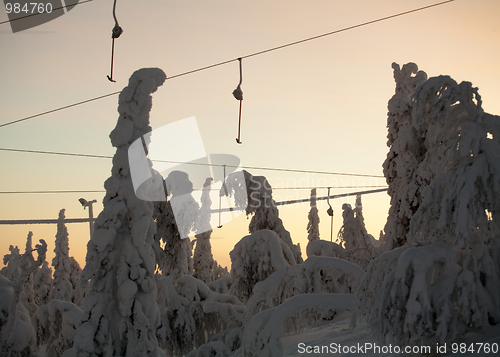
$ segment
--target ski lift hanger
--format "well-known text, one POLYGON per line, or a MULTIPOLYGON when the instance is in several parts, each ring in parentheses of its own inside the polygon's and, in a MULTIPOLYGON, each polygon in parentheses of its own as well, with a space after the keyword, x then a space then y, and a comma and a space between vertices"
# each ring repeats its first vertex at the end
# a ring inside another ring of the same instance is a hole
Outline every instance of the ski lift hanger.
POLYGON ((116 11, 115 13, 116 7, 116 1, 118 0, 114 0, 113 11, 113 16, 115 21, 115 25, 113 29, 112 30, 112 45, 111 62, 111 66, 110 75, 107 76, 108 80, 112 82, 116 82, 113 78, 114 55, 114 47, 115 39, 119 37, 123 32, 122 28, 119 26, 118 21, 116 17, 116 11))

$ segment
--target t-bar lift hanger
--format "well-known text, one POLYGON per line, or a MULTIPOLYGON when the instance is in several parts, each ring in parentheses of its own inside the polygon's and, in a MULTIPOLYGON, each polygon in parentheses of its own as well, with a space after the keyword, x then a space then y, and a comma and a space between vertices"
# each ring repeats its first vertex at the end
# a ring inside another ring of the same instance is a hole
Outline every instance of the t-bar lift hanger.
POLYGON ((115 25, 113 29, 112 30, 112 44, 111 65, 111 71, 110 75, 107 76, 108 80, 112 82, 116 82, 113 78, 113 72, 114 52, 114 45, 115 39, 119 37, 122 33, 123 31, 121 27, 119 25, 116 16, 115 12, 116 8, 116 0, 114 0, 113 11, 113 16, 115 21, 115 25))
POLYGON ((237 87, 232 93, 235 98, 240 101, 239 112, 239 116, 238 133, 238 137, 236 138, 236 142, 240 144, 242 143, 240 139, 241 119, 241 111, 242 107, 243 93, 241 89, 242 79, 242 58, 238 58, 239 63, 240 79, 239 83, 237 87))

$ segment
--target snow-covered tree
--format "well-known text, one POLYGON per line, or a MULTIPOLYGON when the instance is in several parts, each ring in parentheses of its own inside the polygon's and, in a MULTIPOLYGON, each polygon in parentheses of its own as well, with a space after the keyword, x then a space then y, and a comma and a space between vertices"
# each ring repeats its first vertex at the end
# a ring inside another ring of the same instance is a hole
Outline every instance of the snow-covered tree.
POLYGON ((439 76, 428 80, 417 88, 412 97, 410 110, 413 128, 422 139, 424 157, 414 171, 414 178, 426 178, 430 183, 422 186, 420 202, 410 221, 405 241, 413 247, 404 247, 384 254, 369 265, 370 276, 365 279, 360 290, 372 294, 368 299, 358 299, 358 305, 368 303, 372 308, 371 314, 359 307, 362 316, 371 323, 377 336, 384 342, 406 345, 414 344, 427 345, 461 340, 470 331, 484 330, 500 322, 500 215, 500 159, 500 117, 484 113, 478 91, 468 82, 457 83, 448 76, 439 76), (376 290, 370 287, 372 280, 381 284, 376 290))
POLYGON ((10 254, 4 255, 3 262, 5 266, 2 268, 1 273, 3 276, 12 281, 16 281, 19 278, 20 274, 19 262, 21 255, 18 247, 11 245, 9 247, 10 254))
POLYGON ((15 304, 15 317, 11 310, 15 295, 13 283, 8 279, 0 274, 0 350, 2 357, 35 356, 35 333, 30 322, 30 315, 28 311, 22 303, 15 304), (16 319, 16 321, 9 324, 10 319, 16 319))
MULTIPOLYGON (((355 212, 352 208, 351 205, 346 203, 342 207, 343 225, 338 234, 339 239, 345 250, 341 257, 354 263, 365 269, 374 257, 378 256, 374 244, 374 238, 367 233, 362 216, 359 218, 355 216, 355 212)), ((359 208, 357 213, 361 212, 359 208)))
POLYGON ((39 306, 46 304, 49 300, 49 296, 52 286, 52 271, 47 261, 43 261, 42 265, 39 269, 35 271, 33 279, 33 285, 35 300, 35 304, 39 306))
POLYGON ((40 244, 35 245, 38 253, 38 258, 36 261, 32 255, 32 251, 21 256, 19 263, 20 275, 16 281, 5 280, 3 286, 8 285, 1 299, 10 302, 9 307, 1 311, 6 321, 1 327, 0 332, 0 351, 2 356, 10 357, 17 356, 33 356, 35 345, 35 334, 30 322, 30 317, 29 313, 20 301, 21 294, 26 280, 42 263, 46 257, 47 246, 44 240, 40 240, 40 244))
POLYGON ((171 277, 162 276, 158 275, 159 298, 160 314, 162 322, 157 332, 160 345, 175 356, 183 356, 194 349, 206 343, 213 337, 218 334, 236 330, 240 332, 244 317, 244 306, 237 300, 235 296, 215 293, 200 280, 188 275, 183 276, 174 284, 171 277))
POLYGON ((411 97, 418 85, 422 84, 427 78, 426 73, 418 70, 418 66, 413 63, 404 64, 402 68, 397 64, 393 62, 394 76, 396 84, 396 90, 394 96, 389 100, 387 125, 388 129, 388 139, 387 144, 390 150, 383 165, 384 173, 388 186, 388 193, 391 197, 391 204, 387 222, 385 226, 384 251, 400 246, 405 244, 409 227, 409 222, 420 202, 419 196, 421 188, 425 183, 420 178, 417 183, 413 177, 416 169, 424 154, 420 137, 413 123, 411 112, 411 97))
POLYGON ((52 261, 52 265, 54 268, 52 289, 49 297, 50 300, 55 299, 71 302, 74 295, 72 284, 70 280, 71 268, 71 260, 69 256, 69 242, 68 231, 65 222, 65 209, 60 209, 57 227, 57 231, 54 251, 55 255, 52 261))
MULTIPOLYGON (((35 301, 33 282, 34 273, 30 273, 26 278, 20 296, 20 300, 29 312, 31 317, 37 308, 35 301)), ((29 255, 33 260, 32 255, 33 250, 32 243, 32 238, 33 234, 31 231, 28 233, 25 251, 24 255, 28 257, 29 255)))
POLYGON ((202 193, 201 200, 202 205, 198 213, 195 228, 198 233, 196 236, 196 246, 194 252, 193 266, 194 270, 194 277, 201 280, 206 283, 215 280, 214 273, 215 264, 212 253, 210 239, 212 231, 210 224, 210 211, 211 207, 210 190, 210 185, 213 178, 209 178, 205 181, 202 193))
POLYGON ((158 266, 164 276, 171 276, 175 282, 184 275, 192 275, 193 270, 192 247, 191 242, 189 238, 182 239, 180 234, 170 202, 155 202, 153 216, 155 220, 157 229, 155 236, 155 252, 158 266))
POLYGON ((105 181, 106 196, 103 201, 104 209, 96 219, 94 232, 87 246, 86 265, 82 273, 82 281, 89 283, 82 305, 84 312, 81 325, 77 329, 73 347, 65 352, 64 356, 159 356, 164 355, 158 346, 156 330, 160 323, 157 301, 157 288, 154 276, 155 260, 152 244, 156 228, 153 219, 153 203, 136 197, 132 181, 128 157, 128 149, 133 142, 152 130, 149 124, 149 113, 152 106, 151 94, 165 81, 166 76, 159 68, 140 69, 131 76, 127 87, 120 93, 118 111, 120 115, 116 126, 110 135, 112 145, 117 149, 113 159, 112 176, 105 181))
POLYGON ((290 234, 284 227, 282 220, 279 217, 279 211, 272 197, 272 189, 267 179, 263 176, 254 176, 243 170, 246 183, 247 193, 248 194, 246 212, 247 216, 253 214, 249 227, 249 233, 254 233, 260 230, 265 229, 273 230, 285 242, 292 252, 296 263, 301 263, 303 260, 301 256, 300 245, 293 244, 290 234))
POLYGON ((37 336, 37 344, 38 348, 45 346, 45 357, 60 357, 64 351, 72 346, 74 338, 76 334, 76 329, 83 315, 83 311, 74 304, 70 302, 53 299, 45 305, 40 306, 32 318, 32 324, 37 336))
POLYGON ((337 257, 341 257, 345 253, 345 249, 337 243, 323 240, 315 240, 309 242, 306 248, 306 253, 308 257, 314 256, 337 257))
POLYGON ((70 272, 69 281, 71 282, 73 295, 72 293, 71 301, 76 305, 80 306, 84 294, 85 288, 80 285, 80 281, 81 275, 82 270, 79 264, 74 257, 70 257, 70 272))
POLYGON ((287 244, 281 239, 276 232, 266 229, 261 229, 250 235, 244 237, 238 242, 230 253, 231 263, 231 275, 233 280, 230 293, 235 295, 241 301, 246 302, 251 295, 254 287, 257 282, 264 280, 274 272, 296 264, 294 255, 287 244))
POLYGON ((319 220, 318 210, 316 206, 316 190, 315 188, 311 190, 310 207, 311 207, 308 216, 308 222, 307 226, 308 238, 309 242, 320 239, 319 226, 320 218, 319 220))

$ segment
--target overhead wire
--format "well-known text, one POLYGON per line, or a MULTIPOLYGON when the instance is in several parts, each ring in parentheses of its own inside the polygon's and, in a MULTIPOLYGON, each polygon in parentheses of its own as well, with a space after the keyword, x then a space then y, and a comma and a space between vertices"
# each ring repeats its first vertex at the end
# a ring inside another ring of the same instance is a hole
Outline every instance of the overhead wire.
POLYGON ((102 193, 107 192, 104 190, 40 190, 36 191, 0 191, 0 194, 57 194, 76 193, 102 193))
MULTIPOLYGON (((102 193, 107 192, 104 190, 34 190, 30 191, 0 191, 0 194, 56 194, 79 193, 102 193)), ((352 186, 332 187, 329 188, 336 189, 341 189, 364 188, 387 188, 387 186, 375 185, 361 185, 357 186, 352 186)), ((272 190, 297 190, 317 188, 318 189, 326 189, 329 187, 273 187, 272 190)), ((195 189, 192 191, 201 191, 204 189, 200 188, 199 189, 195 189)))
MULTIPOLYGON (((355 25, 350 26, 318 35, 271 48, 235 58, 192 70, 168 77, 167 80, 172 79, 191 74, 209 69, 230 63, 235 61, 260 55, 285 48, 324 37, 336 34, 358 28, 380 22, 402 16, 424 10, 442 5, 456 1, 457 0, 447 0, 441 2, 406 11, 365 22, 355 25)), ((120 93, 120 91, 115 92, 100 96, 61 107, 52 110, 9 122, 0 124, 0 128, 3 127, 38 117, 65 109, 83 104, 107 97, 120 93)))
MULTIPOLYGON (((242 166, 242 168, 256 170, 275 171, 288 172, 303 173, 318 174, 331 175, 348 176, 361 177, 384 178, 386 176, 377 175, 335 172, 319 171, 298 169, 276 168, 252 166, 242 166)), ((45 154, 66 156, 70 156, 94 158, 100 158, 111 159, 114 157, 105 155, 85 154, 50 151, 20 149, 4 148, 0 148, 0 151, 17 152, 30 153, 45 154)), ((151 159, 152 162, 170 163, 181 164, 200 165, 205 166, 238 168, 239 166, 235 165, 203 163, 162 160, 157 160, 151 159)))

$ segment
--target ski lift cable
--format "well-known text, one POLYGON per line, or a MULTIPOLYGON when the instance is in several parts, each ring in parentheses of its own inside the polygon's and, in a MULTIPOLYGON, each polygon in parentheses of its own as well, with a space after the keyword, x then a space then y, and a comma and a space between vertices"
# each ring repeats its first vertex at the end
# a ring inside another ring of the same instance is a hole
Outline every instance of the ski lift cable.
MULTIPOLYGON (((45 14, 44 12, 38 13, 38 12, 12 19, 7 20, 0 22, 0 25, 20 20, 34 16, 45 14)), ((71 4, 72 7, 86 3, 94 1, 95 0, 86 0, 84 1, 79 1, 79 2, 75 4, 71 4)), ((52 11, 61 10, 59 9, 64 9, 69 5, 64 5, 62 6, 53 8, 52 11)))
MULTIPOLYGON (((456 1, 457 0, 447 0, 441 2, 414 9, 391 15, 355 25, 336 30, 304 39, 286 44, 264 50, 240 57, 242 59, 256 56, 288 47, 339 33, 362 27, 380 22, 402 16, 442 5, 456 1)), ((51 110, 12 121, 0 124, 0 128, 13 124, 21 122, 55 112, 72 107, 78 106, 84 104, 121 93, 118 91, 104 95, 85 100, 51 110)), ((192 70, 168 77, 167 80, 187 75, 206 70, 233 62, 239 59, 235 58, 192 70)), ((0 22, 0 25, 7 22, 9 21, 0 22)))
MULTIPOLYGON (((274 171, 317 174, 345 176, 378 178, 385 178, 385 176, 379 175, 334 172, 320 171, 296 169, 262 167, 254 166, 242 166, 243 169, 274 171)), ((70 156, 94 158, 99 158, 112 159, 112 156, 88 154, 84 154, 60 152, 22 149, 0 148, 0 151, 17 152, 30 153, 45 154, 66 156, 70 156)), ((231 168, 237 168, 240 166, 234 165, 228 165, 204 163, 186 162, 163 160, 150 160, 154 162, 173 163, 194 165, 211 166, 217 166, 221 167, 224 166, 231 168)))
MULTIPOLYGON (((379 189, 363 191, 352 192, 340 194, 330 195, 329 196, 317 197, 316 200, 322 200, 333 199, 352 196, 360 195, 364 195, 383 192, 387 191, 387 187, 382 189, 379 189)), ((310 202, 310 198, 306 198, 302 199, 292 200, 278 202, 274 202, 276 206, 280 206, 293 204, 306 202, 310 202)), ((220 210, 223 212, 229 212, 241 210, 245 209, 234 208, 230 208, 224 208, 220 210)), ((219 210, 211 210, 210 213, 215 213, 219 212, 219 210)))
POLYGON ((0 194, 57 194, 76 193, 104 193, 107 191, 103 190, 36 190, 32 191, 0 191, 0 194))
MULTIPOLYGON (((31 191, 0 191, 0 194, 58 194, 81 193, 105 193, 105 190, 33 190, 31 191)), ((273 191, 278 190, 294 190, 309 189, 313 188, 322 189, 322 188, 326 189, 328 187, 272 187, 273 191)), ((358 186, 351 186, 335 187, 335 189, 370 188, 387 188, 387 186, 367 185, 362 185, 358 186)), ((202 191, 204 188, 199 188, 197 189, 193 189, 193 191, 202 191)))

